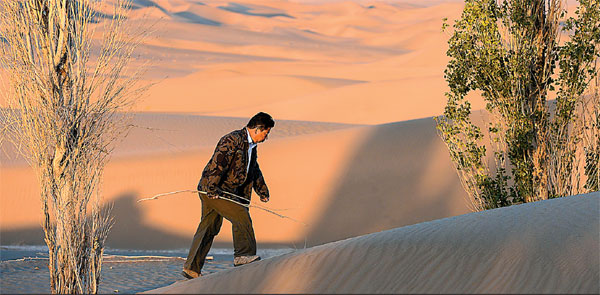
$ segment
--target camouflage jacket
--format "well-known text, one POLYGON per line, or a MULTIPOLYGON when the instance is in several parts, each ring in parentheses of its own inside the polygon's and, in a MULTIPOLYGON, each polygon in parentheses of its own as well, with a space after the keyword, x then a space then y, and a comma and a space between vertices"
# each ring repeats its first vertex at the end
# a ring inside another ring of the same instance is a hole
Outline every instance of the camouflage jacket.
POLYGON ((219 141, 211 158, 204 169, 198 186, 198 190, 205 191, 211 194, 218 194, 225 197, 228 195, 219 194, 219 190, 230 192, 250 200, 252 187, 259 196, 268 197, 269 191, 262 174, 257 161, 257 147, 253 148, 251 159, 248 159, 248 153, 249 143, 246 128, 240 130, 236 130, 222 137, 219 141), (248 160, 251 163, 247 173, 248 160))

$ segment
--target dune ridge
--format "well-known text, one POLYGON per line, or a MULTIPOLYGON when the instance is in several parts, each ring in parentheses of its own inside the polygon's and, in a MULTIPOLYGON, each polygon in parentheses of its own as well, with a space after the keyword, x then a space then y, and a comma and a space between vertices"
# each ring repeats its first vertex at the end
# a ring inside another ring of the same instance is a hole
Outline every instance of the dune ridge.
MULTIPOLYGON (((243 128, 247 124, 248 118, 204 116, 172 113, 148 113, 130 113, 132 127, 126 137, 115 144, 115 149, 111 155, 113 159, 121 159, 131 156, 167 156, 179 153, 192 152, 204 149, 212 149, 221 137, 231 131, 243 128)), ((363 125, 336 123, 284 120, 277 120, 276 128, 270 133, 269 138, 275 140, 302 135, 319 133, 362 126, 363 125)), ((12 143, 7 141, 0 145, 0 167, 22 166, 26 164, 24 159, 17 152, 12 143)))
POLYGON ((238 268, 148 291, 150 293, 518 293, 597 293, 599 289, 599 218, 600 192, 586 194, 467 214, 389 230, 331 243, 264 260, 238 268))

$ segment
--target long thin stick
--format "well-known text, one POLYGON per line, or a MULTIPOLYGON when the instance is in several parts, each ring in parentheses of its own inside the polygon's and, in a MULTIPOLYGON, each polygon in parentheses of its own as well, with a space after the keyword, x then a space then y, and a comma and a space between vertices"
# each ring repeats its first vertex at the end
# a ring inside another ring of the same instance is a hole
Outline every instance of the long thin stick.
MULTIPOLYGON (((279 217, 289 219, 295 222, 303 224, 305 227, 307 224, 290 217, 275 212, 267 208, 254 204, 246 204, 227 198, 221 196, 217 196, 218 199, 226 200, 245 207, 248 208, 253 207, 267 212, 275 215, 279 217)), ((180 190, 177 191, 159 194, 152 197, 141 199, 136 201, 139 202, 158 199, 160 197, 170 195, 187 192, 192 193, 199 193, 203 194, 208 195, 208 193, 204 191, 192 190, 180 190)), ((245 200, 247 199, 237 195, 229 192, 223 191, 223 193, 245 200)))

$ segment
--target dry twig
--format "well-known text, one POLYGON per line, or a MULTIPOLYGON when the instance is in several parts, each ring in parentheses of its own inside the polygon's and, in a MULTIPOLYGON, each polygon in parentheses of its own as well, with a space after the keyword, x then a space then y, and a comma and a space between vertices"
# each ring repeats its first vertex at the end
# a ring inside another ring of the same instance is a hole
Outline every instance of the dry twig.
MULTIPOLYGON (((304 225, 305 226, 309 226, 305 223, 297 220, 288 216, 283 215, 273 211, 276 209, 271 209, 258 205, 255 203, 251 203, 245 204, 231 199, 226 197, 218 196, 218 198, 224 200, 229 201, 242 206, 249 208, 256 208, 267 212, 273 214, 277 216, 285 219, 289 219, 293 221, 304 225)), ((179 190, 177 191, 163 193, 156 195, 152 197, 140 199, 136 201, 139 202, 153 200, 157 199, 164 196, 172 195, 182 193, 198 193, 208 195, 208 193, 204 191, 192 190, 179 190)), ((239 198, 244 200, 248 200, 247 199, 229 192, 222 192, 229 195, 233 197, 239 198)))

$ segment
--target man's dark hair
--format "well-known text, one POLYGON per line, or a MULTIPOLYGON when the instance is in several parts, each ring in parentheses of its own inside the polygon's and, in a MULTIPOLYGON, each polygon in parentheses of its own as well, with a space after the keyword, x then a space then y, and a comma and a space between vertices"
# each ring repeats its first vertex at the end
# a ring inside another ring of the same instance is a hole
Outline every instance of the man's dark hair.
POLYGON ((274 127, 275 123, 272 117, 268 114, 263 112, 259 112, 251 118, 246 127, 251 129, 256 128, 260 128, 258 129, 263 130, 274 127))

